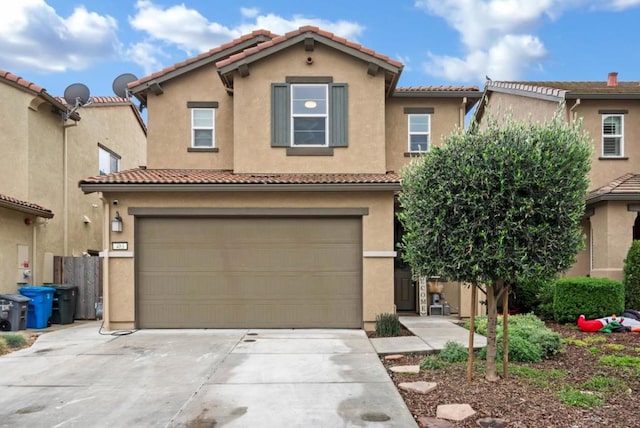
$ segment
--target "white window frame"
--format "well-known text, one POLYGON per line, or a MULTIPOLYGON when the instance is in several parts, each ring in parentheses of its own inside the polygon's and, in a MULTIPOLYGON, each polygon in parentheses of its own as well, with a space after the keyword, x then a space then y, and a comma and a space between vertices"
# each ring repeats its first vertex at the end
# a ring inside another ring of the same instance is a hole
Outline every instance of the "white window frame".
POLYGON ((205 148, 207 149, 216 147, 215 140, 215 136, 216 116, 215 112, 216 108, 191 108, 191 147, 196 149, 201 148, 205 148), (211 132, 211 144, 206 146, 200 145, 195 145, 195 135, 197 130, 207 130, 211 132), (210 112, 211 116, 211 126, 196 126, 195 121, 195 114, 200 111, 210 112))
POLYGON ((408 153, 425 153, 430 150, 431 118, 431 114, 427 113, 411 113, 407 115, 408 117, 407 124, 408 136, 407 140, 408 148, 408 153), (411 127, 411 118, 417 116, 426 116, 427 120, 428 130, 425 132, 412 132, 411 127), (413 135, 427 135, 427 145, 425 151, 419 150, 412 150, 411 139, 413 135))
POLYGON ((291 114, 290 127, 290 147, 329 147, 329 111, 330 107, 329 102, 329 84, 317 84, 319 83, 307 84, 302 83, 290 84, 290 110, 291 114), (311 145, 295 144, 295 118, 299 117, 324 117, 325 121, 325 140, 323 145, 311 145), (325 113, 316 113, 308 114, 294 113, 294 89, 297 87, 304 87, 302 86, 310 87, 312 86, 317 87, 321 87, 324 89, 325 97, 325 104, 326 106, 325 113))
POLYGON ((602 132, 602 138, 601 145, 602 157, 611 158, 624 157, 624 114, 602 114, 602 124, 601 128, 602 132), (604 127, 606 118, 619 117, 621 125, 620 134, 605 134, 605 130, 604 127), (619 154, 615 155, 605 154, 605 138, 619 138, 619 154))
POLYGON ((98 175, 106 175, 120 171, 120 164, 121 158, 118 154, 99 144, 98 147, 99 151, 98 156, 98 175), (103 158, 104 157, 106 161, 108 158, 108 164, 109 166, 107 171, 104 171, 101 169, 103 158), (112 162, 115 162, 116 167, 115 170, 112 170, 112 162))

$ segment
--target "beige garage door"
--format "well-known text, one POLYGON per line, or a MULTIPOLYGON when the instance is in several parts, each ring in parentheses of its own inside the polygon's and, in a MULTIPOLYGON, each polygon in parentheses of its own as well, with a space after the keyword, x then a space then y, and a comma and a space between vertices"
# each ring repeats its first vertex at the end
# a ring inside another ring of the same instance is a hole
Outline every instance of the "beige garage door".
POLYGON ((136 244, 137 325, 141 328, 360 328, 362 324, 362 231, 361 218, 322 218, 140 218, 137 223, 136 244))

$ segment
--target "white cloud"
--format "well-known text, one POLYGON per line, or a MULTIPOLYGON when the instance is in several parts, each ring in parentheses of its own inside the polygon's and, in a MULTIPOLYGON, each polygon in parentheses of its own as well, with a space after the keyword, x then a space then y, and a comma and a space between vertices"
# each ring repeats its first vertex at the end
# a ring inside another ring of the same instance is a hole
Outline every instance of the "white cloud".
POLYGON ((243 17, 251 19, 251 22, 244 22, 234 27, 228 27, 209 19, 196 10, 182 4, 166 8, 155 4, 150 0, 139 0, 136 4, 136 13, 133 17, 129 17, 129 21, 133 28, 146 33, 147 39, 144 44, 139 44, 137 53, 138 57, 156 58, 159 51, 157 46, 158 42, 167 47, 175 46, 189 55, 208 50, 257 29, 265 29, 278 34, 283 34, 305 25, 313 25, 354 41, 364 31, 364 27, 357 23, 343 20, 331 21, 315 18, 308 18, 301 15, 295 15, 289 19, 273 14, 260 14, 258 9, 240 8, 243 17), (152 47, 156 50, 143 53, 144 46, 152 47))
POLYGON ((129 45, 125 55, 133 62, 139 65, 143 68, 145 75, 147 75, 159 70, 162 69, 162 64, 158 57, 169 57, 160 47, 148 42, 140 42, 129 45))
POLYGON ((243 17, 249 18, 253 18, 257 16, 259 13, 259 9, 257 8, 246 8, 242 7, 244 8, 240 8, 241 13, 243 17))
POLYGON ((536 28, 544 24, 546 20, 555 20, 566 11, 578 8, 623 10, 631 7, 640 6, 640 0, 614 0, 606 3, 601 0, 415 0, 415 6, 431 14, 442 18, 459 33, 461 42, 466 53, 463 57, 440 56, 430 53, 428 63, 423 64, 423 69, 430 74, 452 80, 465 81, 483 79, 486 74, 496 80, 513 80, 521 78, 527 70, 539 63, 546 55, 546 49, 543 43, 534 33, 536 28))
POLYGON ((0 1, 0 63, 9 71, 27 68, 43 72, 64 72, 68 70, 78 70, 86 68, 97 61, 115 58, 122 47, 116 33, 117 21, 110 16, 90 12, 83 6, 76 7, 69 17, 65 18, 60 16, 43 0, 0 1))

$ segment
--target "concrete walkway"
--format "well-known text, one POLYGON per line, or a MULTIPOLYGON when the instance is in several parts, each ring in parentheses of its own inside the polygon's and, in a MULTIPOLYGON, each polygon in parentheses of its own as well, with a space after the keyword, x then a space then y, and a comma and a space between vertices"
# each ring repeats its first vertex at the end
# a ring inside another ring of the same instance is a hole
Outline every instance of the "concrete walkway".
MULTIPOLYGON (((372 338, 370 340, 377 353, 384 355, 402 353, 433 353, 442 350, 445 346, 446 342, 453 341, 468 347, 469 331, 454 322, 458 319, 440 316, 416 317, 418 316, 400 316, 400 323, 415 335, 413 336, 408 336, 385 338, 372 338)), ((486 338, 478 334, 474 334, 474 348, 478 349, 486 346, 486 338)))

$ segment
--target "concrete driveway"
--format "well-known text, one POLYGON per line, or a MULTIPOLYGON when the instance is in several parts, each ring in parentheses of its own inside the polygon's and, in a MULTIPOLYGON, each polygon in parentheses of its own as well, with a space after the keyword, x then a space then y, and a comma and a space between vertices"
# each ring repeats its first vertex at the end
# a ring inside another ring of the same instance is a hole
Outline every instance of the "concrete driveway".
POLYGON ((363 331, 349 330, 144 330, 125 336, 102 336, 98 334, 99 323, 92 322, 42 335, 31 348, 0 357, 0 426, 7 427, 295 427, 416 427, 414 421, 363 331))

